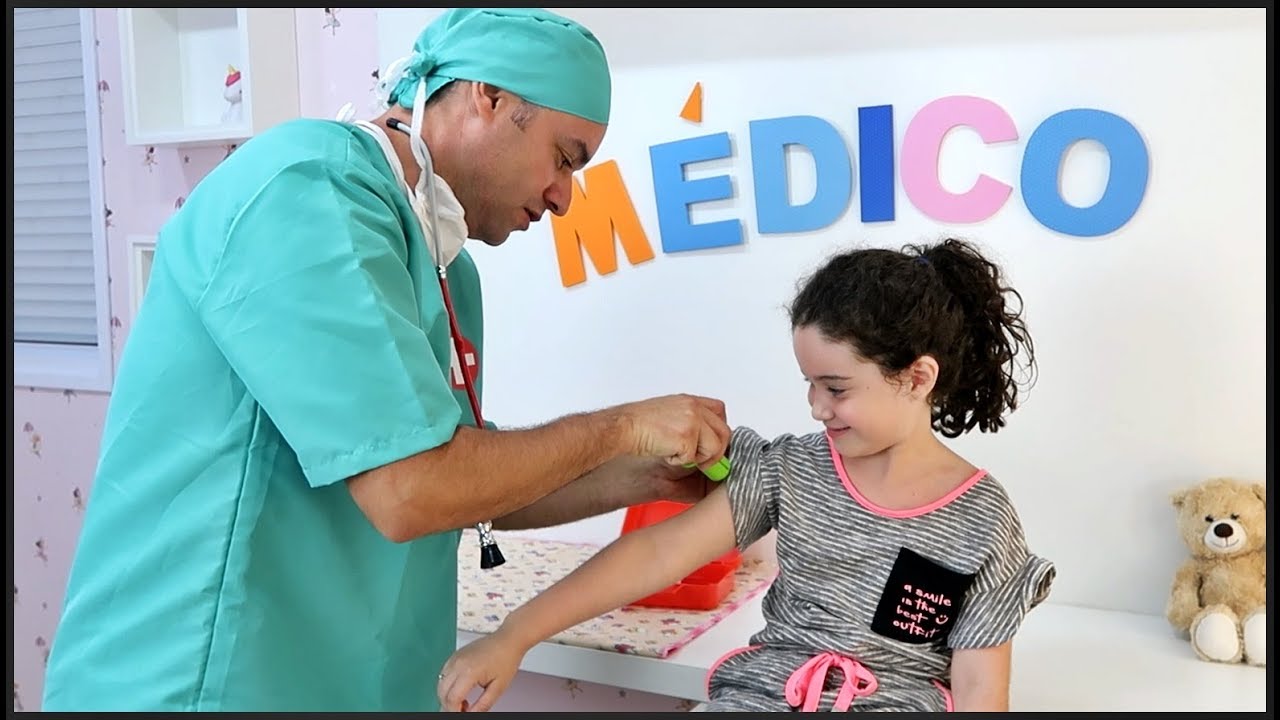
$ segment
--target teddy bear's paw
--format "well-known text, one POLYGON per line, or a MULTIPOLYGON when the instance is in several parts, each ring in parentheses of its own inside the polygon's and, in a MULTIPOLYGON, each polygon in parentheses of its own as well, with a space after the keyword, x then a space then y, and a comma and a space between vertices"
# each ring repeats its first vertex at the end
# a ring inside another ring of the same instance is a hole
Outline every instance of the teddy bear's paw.
POLYGON ((1249 665, 1266 666, 1266 647, 1267 643, 1266 626, 1266 610, 1256 610, 1248 616, 1242 624, 1244 644, 1244 658, 1249 665))
POLYGON ((1221 612, 1209 612, 1203 614, 1192 624, 1190 636, 1193 647, 1204 659, 1217 662, 1237 662, 1241 657, 1242 651, 1235 619, 1221 612))

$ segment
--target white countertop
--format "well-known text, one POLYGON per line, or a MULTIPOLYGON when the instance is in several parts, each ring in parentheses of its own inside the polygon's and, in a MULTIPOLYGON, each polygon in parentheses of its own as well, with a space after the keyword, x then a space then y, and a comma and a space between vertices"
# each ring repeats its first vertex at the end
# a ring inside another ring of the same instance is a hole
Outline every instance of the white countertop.
POLYGON ((1239 664, 1227 665, 1198 660, 1187 640, 1178 637, 1163 616, 1101 610, 1047 603, 1029 614, 1014 644, 1011 710, 1066 711, 1262 712, 1267 709, 1266 668, 1239 664))
MULTIPOLYGON (((1266 711, 1266 668, 1203 662, 1195 657, 1187 641, 1175 636, 1163 617, 1050 604, 1032 610, 1015 642, 1011 711, 1266 711)), ((763 627, 761 593, 665 660, 542 642, 527 654, 520 668, 524 671, 705 702, 705 675, 712 664, 729 651, 746 644, 750 635, 763 627)), ((458 635, 459 647, 478 636, 461 630, 458 635)))

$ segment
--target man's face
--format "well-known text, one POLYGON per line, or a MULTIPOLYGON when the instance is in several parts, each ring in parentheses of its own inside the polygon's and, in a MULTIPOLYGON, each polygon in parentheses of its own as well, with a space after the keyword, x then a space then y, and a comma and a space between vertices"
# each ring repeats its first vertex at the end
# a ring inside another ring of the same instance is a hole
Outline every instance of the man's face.
POLYGON ((587 164, 602 142, 607 127, 573 115, 524 103, 521 99, 502 90, 491 96, 477 92, 476 109, 463 129, 462 146, 466 153, 451 186, 464 208, 470 237, 494 246, 502 244, 512 231, 523 230, 544 217, 546 211, 561 215, 567 213, 572 197, 572 175, 587 164))

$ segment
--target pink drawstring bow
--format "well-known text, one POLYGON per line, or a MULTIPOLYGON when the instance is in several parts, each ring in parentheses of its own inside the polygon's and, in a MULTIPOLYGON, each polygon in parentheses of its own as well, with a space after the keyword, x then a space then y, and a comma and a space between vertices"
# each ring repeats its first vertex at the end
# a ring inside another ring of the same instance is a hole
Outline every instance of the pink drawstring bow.
POLYGON ((792 707, 804 706, 800 709, 805 712, 815 712, 819 704, 827 676, 833 666, 843 670, 844 677, 835 702, 834 711, 845 712, 855 698, 868 696, 876 690, 878 682, 872 673, 861 663, 851 658, 832 652, 824 652, 809 659, 790 676, 785 687, 785 698, 792 707))

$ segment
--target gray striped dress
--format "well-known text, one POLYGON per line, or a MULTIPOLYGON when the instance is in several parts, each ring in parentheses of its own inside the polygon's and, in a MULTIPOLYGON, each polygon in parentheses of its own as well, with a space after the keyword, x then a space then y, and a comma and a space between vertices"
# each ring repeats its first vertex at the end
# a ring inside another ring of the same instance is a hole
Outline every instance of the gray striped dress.
POLYGON ((1056 572, 1052 563, 1028 552, 1018 515, 1002 486, 986 472, 979 472, 941 501, 912 511, 879 508, 856 492, 825 433, 780 436, 770 442, 748 427, 734 429, 729 455, 733 470, 727 484, 738 547, 743 549, 776 528, 780 574, 762 601, 766 627, 716 664, 708 674, 709 711, 951 711, 949 662, 954 649, 993 647, 1013 638, 1027 612, 1046 598, 1056 572))

